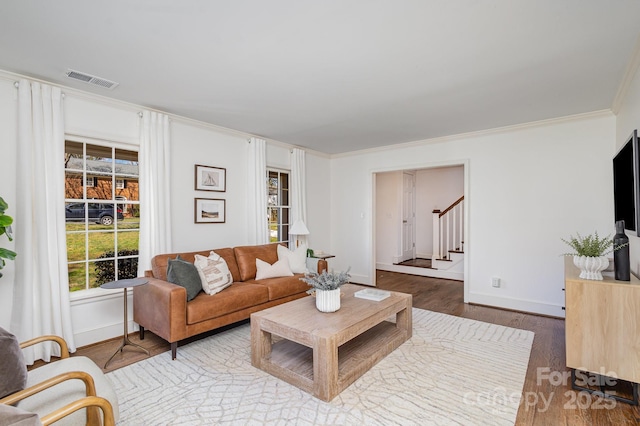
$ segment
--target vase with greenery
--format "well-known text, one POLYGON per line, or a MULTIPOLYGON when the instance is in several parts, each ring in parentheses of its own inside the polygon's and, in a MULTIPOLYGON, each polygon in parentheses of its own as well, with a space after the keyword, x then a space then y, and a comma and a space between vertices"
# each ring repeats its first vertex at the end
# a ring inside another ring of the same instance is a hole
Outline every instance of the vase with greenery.
POLYGON ((315 294, 316 300, 316 306, 319 311, 324 312, 334 312, 340 309, 340 287, 344 284, 348 283, 350 278, 349 271, 350 267, 347 271, 339 272, 329 272, 325 270, 320 275, 316 272, 307 273, 304 278, 299 278, 313 288, 308 291, 309 294, 315 294))
MULTIPOLYGON (((2 197, 0 197, 0 236, 6 235, 10 242, 13 240, 11 233, 11 227, 10 227, 13 222, 13 217, 4 214, 8 207, 8 205, 2 197)), ((16 256, 16 253, 8 249, 0 247, 0 269, 1 271, 5 265, 5 259, 14 260, 16 256)), ((2 272, 0 272, 0 277, 2 277, 2 272)))
POLYGON ((574 252, 564 254, 573 256, 574 263, 581 271, 580 278, 594 280, 603 280, 602 271, 609 266, 608 254, 625 246, 625 245, 614 246, 613 239, 609 236, 600 238, 597 232, 584 237, 577 233, 577 237, 572 236, 568 239, 562 239, 566 244, 573 248, 574 252))

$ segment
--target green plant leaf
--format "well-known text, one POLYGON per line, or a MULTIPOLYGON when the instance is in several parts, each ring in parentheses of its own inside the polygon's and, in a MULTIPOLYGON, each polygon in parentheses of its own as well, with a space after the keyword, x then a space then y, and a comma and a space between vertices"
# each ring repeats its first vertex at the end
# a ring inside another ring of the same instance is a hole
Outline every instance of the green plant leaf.
POLYGON ((623 245, 614 247, 613 245, 613 241, 609 236, 600 238, 597 231, 593 234, 587 235, 586 237, 582 237, 578 232, 576 237, 572 236, 567 240, 563 238, 560 239, 576 251, 573 253, 565 253, 565 255, 574 255, 592 257, 597 257, 604 256, 623 247, 623 245))
POLYGON ((0 259, 3 258, 11 260, 14 260, 17 255, 16 253, 8 249, 2 248, 0 248, 0 259))
POLYGON ((0 214, 0 227, 5 227, 9 226, 13 223, 13 219, 11 216, 0 214))
POLYGON ((4 213, 8 207, 8 205, 5 200, 1 197, 0 198, 0 215, 4 214, 4 213))

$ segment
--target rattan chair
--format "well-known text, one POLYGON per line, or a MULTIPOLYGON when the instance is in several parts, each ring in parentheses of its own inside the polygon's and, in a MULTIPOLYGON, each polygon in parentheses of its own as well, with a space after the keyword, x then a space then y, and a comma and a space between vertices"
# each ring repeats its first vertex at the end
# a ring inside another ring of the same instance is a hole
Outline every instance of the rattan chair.
POLYGON ((113 426, 118 419, 119 415, 117 397, 110 383, 99 368, 87 357, 70 357, 66 342, 59 336, 42 336, 20 344, 21 349, 45 341, 54 341, 59 344, 61 353, 60 360, 45 364, 28 372, 26 388, 0 399, 0 404, 11 405, 24 412, 37 413, 43 425, 55 423, 59 425, 71 425, 80 424, 113 426))

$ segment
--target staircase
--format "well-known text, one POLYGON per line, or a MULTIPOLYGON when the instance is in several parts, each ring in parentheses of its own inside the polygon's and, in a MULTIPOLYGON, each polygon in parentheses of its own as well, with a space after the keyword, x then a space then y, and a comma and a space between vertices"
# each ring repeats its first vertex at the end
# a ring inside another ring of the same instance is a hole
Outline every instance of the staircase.
POLYGON ((443 211, 433 210, 433 254, 431 258, 431 267, 418 267, 399 264, 376 263, 376 268, 380 270, 404 273, 422 276, 448 279, 462 281, 464 280, 464 195, 443 211))
POLYGON ((462 196, 443 211, 437 210, 433 210, 433 245, 432 268, 457 274, 464 274, 464 196, 462 196))

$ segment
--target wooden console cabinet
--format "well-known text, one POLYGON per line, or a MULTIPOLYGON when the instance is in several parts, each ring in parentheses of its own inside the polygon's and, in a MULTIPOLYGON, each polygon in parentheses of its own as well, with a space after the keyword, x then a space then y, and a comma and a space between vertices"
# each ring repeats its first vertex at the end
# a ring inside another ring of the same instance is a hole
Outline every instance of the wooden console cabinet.
POLYGON ((565 322, 566 356, 567 367, 620 379, 640 384, 640 281, 632 275, 630 282, 616 281, 611 274, 602 281, 587 280, 579 278, 579 269, 574 266, 572 257, 566 256, 565 261, 565 301, 566 317, 565 322))

